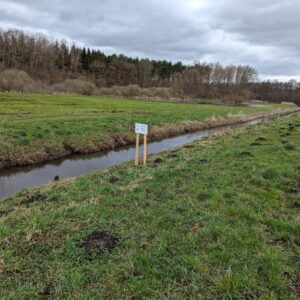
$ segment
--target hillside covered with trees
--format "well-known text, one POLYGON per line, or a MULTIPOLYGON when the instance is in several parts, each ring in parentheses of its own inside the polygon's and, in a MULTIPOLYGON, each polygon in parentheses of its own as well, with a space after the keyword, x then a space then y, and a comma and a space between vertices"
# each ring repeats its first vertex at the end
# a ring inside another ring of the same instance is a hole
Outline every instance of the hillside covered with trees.
POLYGON ((257 71, 249 66, 222 65, 218 63, 197 62, 192 65, 185 65, 181 62, 174 63, 164 60, 155 60, 135 58, 131 58, 124 55, 108 55, 96 49, 82 48, 64 41, 51 41, 46 36, 29 34, 18 30, 11 30, 7 31, 0 31, 0 91, 20 91, 59 92, 123 96, 129 97, 134 96, 162 97, 166 98, 181 97, 222 98, 229 101, 238 101, 250 99, 264 100, 272 102, 291 101, 300 104, 300 83, 295 81, 283 82, 259 81, 257 71))

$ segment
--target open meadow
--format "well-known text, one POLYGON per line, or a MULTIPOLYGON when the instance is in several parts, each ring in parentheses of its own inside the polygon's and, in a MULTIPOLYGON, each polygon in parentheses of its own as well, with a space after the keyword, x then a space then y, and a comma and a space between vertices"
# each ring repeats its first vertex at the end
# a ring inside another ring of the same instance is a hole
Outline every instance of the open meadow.
POLYGON ((134 1, 36 1, 1 0, 0 34, 0 300, 46 299, 161 300, 193 299, 206 300, 300 300, 300 77, 299 0, 263 1, 206 0, 134 1))
MULTIPOLYGON (((29 299, 43 297, 62 299, 70 298, 79 299, 140 299, 144 298, 159 299, 300 299, 300 267, 299 263, 300 229, 299 211, 300 205, 300 113, 272 122, 236 130, 151 157, 149 164, 145 167, 134 168, 130 163, 85 176, 21 192, 16 196, 0 203, 0 285, 1 297, 7 299, 29 299)), ((179 107, 186 112, 185 117, 197 119, 206 118, 219 112, 222 116, 242 109, 185 105, 174 107, 170 104, 160 104, 144 103, 142 110, 135 101, 111 100, 119 105, 115 113, 105 105, 109 100, 62 97, 70 110, 54 101, 51 96, 39 101, 37 96, 28 96, 29 101, 37 101, 36 108, 31 111, 32 123, 26 117, 26 110, 22 105, 24 99, 18 103, 15 96, 6 111, 19 111, 20 121, 11 121, 5 114, 6 122, 20 131, 22 124, 33 131, 38 125, 45 129, 45 137, 50 138, 46 130, 55 124, 59 127, 63 124, 69 129, 73 123, 77 133, 84 133, 93 124, 110 124, 113 129, 122 132, 123 128, 118 126, 118 117, 123 116, 123 126, 138 119, 163 123, 163 115, 169 123, 183 120, 177 113, 179 107), (48 119, 43 122, 43 116, 48 114, 48 119), (132 116, 126 115, 130 109, 132 116)))
POLYGON ((153 140, 203 128, 201 127, 226 124, 227 120, 235 116, 236 121, 242 120, 245 115, 265 113, 269 111, 292 108, 294 107, 290 105, 271 105, 259 108, 237 107, 231 107, 197 104, 177 104, 165 102, 155 102, 136 100, 117 99, 93 97, 33 94, 8 93, 0 93, 0 167, 33 164, 73 153, 85 153, 111 149, 117 146, 134 143, 134 122, 141 122, 150 124, 150 139, 153 140), (185 123, 192 121, 196 122, 213 120, 212 124, 205 124, 185 123), (176 127, 185 124, 180 128, 176 127))

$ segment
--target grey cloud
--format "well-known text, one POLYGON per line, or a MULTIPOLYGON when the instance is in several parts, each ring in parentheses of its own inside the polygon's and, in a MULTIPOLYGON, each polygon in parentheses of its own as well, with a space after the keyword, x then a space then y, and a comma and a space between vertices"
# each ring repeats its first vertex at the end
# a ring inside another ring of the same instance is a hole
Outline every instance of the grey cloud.
POLYGON ((175 61, 182 60, 187 63, 191 63, 196 60, 218 61, 224 64, 248 64, 254 66, 265 77, 279 76, 288 79, 292 76, 300 77, 300 36, 299 27, 300 2, 296 0, 246 0, 242 1, 238 0, 137 0, 79 0, 67 1, 57 0, 49 1, 41 0, 37 1, 25 0, 0 0, 0 27, 4 28, 13 27, 39 32, 44 32, 55 38, 66 38, 80 44, 101 49, 109 53, 115 52, 135 56, 166 59, 175 61))

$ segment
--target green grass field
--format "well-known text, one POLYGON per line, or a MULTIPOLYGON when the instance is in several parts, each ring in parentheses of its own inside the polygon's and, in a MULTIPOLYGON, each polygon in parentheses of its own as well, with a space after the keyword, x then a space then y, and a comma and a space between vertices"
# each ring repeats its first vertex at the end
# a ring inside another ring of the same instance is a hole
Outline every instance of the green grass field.
MULTIPOLYGON (((299 217, 300 199, 300 113, 265 124, 237 130, 220 137, 211 138, 151 158, 148 167, 133 168, 131 163, 71 180, 22 192, 15 197, 0 203, 0 293, 2 299, 27 299, 48 297, 58 299, 237 299, 300 299, 300 221, 299 217)), ((157 121, 165 112, 172 122, 172 116, 164 110, 157 112, 158 108, 153 103, 144 103, 145 107, 150 106, 157 121)), ((139 102, 114 100, 122 106, 135 106, 139 110, 139 102)), ((58 112, 54 119, 68 121, 68 115, 62 116, 66 108, 61 107, 61 117, 58 112)), ((197 113, 195 108, 188 113, 196 118, 197 113)), ((87 99, 93 102, 100 101, 103 108, 105 100, 87 99)), ((86 107, 85 116, 93 114, 86 107)), ((38 109, 33 115, 44 115, 38 109)), ((35 117, 32 124, 42 119, 35 117)), ((53 108, 52 98, 47 98, 53 108)))
POLYGON ((213 116, 226 117, 231 114, 251 114, 278 109, 291 108, 287 105, 274 105, 267 108, 224 107, 210 105, 188 104, 179 104, 136 100, 108 99, 93 97, 49 95, 0 93, 0 165, 18 165, 34 163, 59 156, 70 149, 74 152, 88 152, 113 147, 120 138, 126 141, 134 141, 133 127, 135 122, 144 122, 152 126, 163 126, 167 124, 177 124, 184 121, 200 121, 209 119, 213 116))

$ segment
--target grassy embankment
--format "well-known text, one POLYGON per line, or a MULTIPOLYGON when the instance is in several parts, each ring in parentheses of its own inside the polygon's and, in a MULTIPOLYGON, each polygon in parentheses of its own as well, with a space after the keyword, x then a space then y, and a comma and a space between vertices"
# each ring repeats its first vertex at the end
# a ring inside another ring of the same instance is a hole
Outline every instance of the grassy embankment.
POLYGON ((134 142, 133 126, 136 121, 149 123, 151 127, 150 139, 153 140, 190 131, 227 123, 230 115, 236 115, 230 119, 236 121, 243 119, 244 115, 257 114, 276 109, 286 109, 292 107, 288 105, 277 105, 266 108, 221 107, 221 106, 189 104, 180 104, 119 99, 108 99, 93 97, 50 95, 26 94, 13 94, 1 93, 0 98, 0 167, 31 164, 74 153, 83 153, 103 150, 134 142), (199 122, 205 120, 210 122, 199 122))
POLYGON ((152 157, 147 167, 134 168, 131 163, 71 180, 22 192, 17 196, 0 204, 0 293, 2 298, 21 299, 47 296, 63 299, 69 297, 75 299, 107 298, 120 299, 128 298, 185 299, 189 298, 218 299, 300 299, 300 221, 299 217, 300 199, 300 113, 270 123, 240 130, 220 137, 216 137, 152 157))

